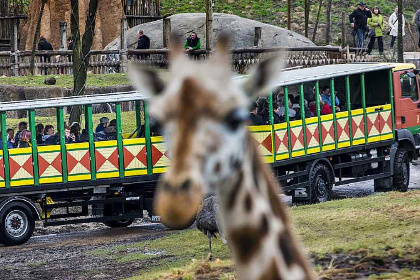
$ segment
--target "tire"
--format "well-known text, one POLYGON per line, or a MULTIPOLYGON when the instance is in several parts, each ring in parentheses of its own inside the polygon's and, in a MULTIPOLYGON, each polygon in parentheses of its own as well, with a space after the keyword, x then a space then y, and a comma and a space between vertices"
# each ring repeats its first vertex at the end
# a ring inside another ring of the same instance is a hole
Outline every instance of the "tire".
POLYGON ((410 177, 410 161, 408 153, 405 149, 401 148, 398 148, 395 155, 394 164, 393 186, 393 190, 402 192, 406 192, 408 189, 410 177))
POLYGON ((313 203, 319 203, 328 201, 331 197, 331 192, 333 184, 331 177, 331 173, 329 169, 325 164, 321 163, 317 163, 310 173, 309 176, 310 191, 311 195, 310 202, 313 203))
POLYGON ((126 219, 114 221, 110 221, 104 222, 105 225, 112 228, 116 228, 127 227, 133 223, 135 219, 133 218, 131 219, 126 219))
POLYGON ((9 202, 0 212, 0 242, 7 246, 21 245, 28 241, 32 235, 35 227, 35 215, 31 208, 28 205, 21 202, 9 202))

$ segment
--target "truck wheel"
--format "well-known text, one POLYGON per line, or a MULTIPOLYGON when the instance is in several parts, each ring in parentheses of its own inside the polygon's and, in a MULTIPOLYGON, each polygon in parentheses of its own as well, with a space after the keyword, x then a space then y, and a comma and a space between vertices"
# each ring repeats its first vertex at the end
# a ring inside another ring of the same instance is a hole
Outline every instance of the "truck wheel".
POLYGON ((109 227, 114 228, 127 227, 133 223, 135 219, 133 218, 131 219, 126 219, 114 221, 110 221, 104 222, 105 225, 109 227))
POLYGON ((401 148, 398 148, 395 155, 394 166, 394 171, 393 184, 394 190, 402 192, 406 192, 408 189, 409 182, 410 176, 410 163, 408 153, 405 149, 401 148))
POLYGON ((311 190, 311 203, 316 203, 325 202, 330 200, 332 187, 333 184, 331 178, 331 174, 329 168, 325 164, 321 163, 317 163, 309 175, 309 182, 311 190))
POLYGON ((30 237, 31 237, 35 227, 35 217, 33 211, 26 204, 19 202, 9 202, 0 212, 0 242, 7 246, 20 245, 28 241, 30 237))

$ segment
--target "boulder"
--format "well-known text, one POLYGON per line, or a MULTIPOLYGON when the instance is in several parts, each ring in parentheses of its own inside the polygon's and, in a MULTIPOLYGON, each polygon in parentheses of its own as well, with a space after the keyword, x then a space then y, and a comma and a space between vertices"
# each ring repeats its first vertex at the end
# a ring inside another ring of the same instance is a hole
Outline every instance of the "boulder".
MULTIPOLYGON (((233 15, 220 13, 215 13, 213 19, 213 34, 216 39, 218 34, 223 31, 230 32, 232 37, 232 48, 249 48, 254 46, 255 27, 262 27, 262 48, 277 47, 292 47, 315 46, 315 44, 307 38, 299 34, 286 29, 233 15)), ((171 30, 182 34, 186 39, 192 31, 195 31, 201 39, 202 48, 205 48, 205 13, 183 13, 170 16, 171 22, 171 30)), ((136 47, 138 30, 142 29, 146 35, 150 37, 151 41, 151 48, 156 49, 163 48, 163 20, 159 20, 152 22, 138 25, 132 28, 127 31, 127 40, 128 46, 132 49, 136 47)), ((120 45, 120 38, 118 37, 104 48, 110 50, 118 49, 120 45)))

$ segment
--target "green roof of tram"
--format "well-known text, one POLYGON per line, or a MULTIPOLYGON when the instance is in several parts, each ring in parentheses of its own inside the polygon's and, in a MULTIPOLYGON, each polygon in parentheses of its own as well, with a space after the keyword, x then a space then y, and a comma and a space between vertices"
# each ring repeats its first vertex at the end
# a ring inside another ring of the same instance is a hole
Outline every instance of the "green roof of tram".
MULTIPOLYGON (((373 63, 357 64, 338 64, 306 68, 302 68, 286 70, 280 77, 280 79, 272 84, 273 87, 284 86, 309 82, 337 77, 389 69, 395 67, 395 64, 373 63)), ((6 111, 36 109, 81 105, 107 103, 123 102, 147 99, 145 95, 138 91, 131 91, 129 92, 123 92, 103 94, 76 96, 55 98, 31 100, 6 102, 0 102, 0 111, 6 111)), ((247 76, 236 76, 235 79, 242 80, 247 76)))

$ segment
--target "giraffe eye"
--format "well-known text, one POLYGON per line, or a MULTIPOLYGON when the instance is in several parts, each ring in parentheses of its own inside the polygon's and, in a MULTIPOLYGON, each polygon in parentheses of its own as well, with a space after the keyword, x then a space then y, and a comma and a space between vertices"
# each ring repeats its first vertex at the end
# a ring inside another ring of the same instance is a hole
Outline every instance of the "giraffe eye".
POLYGON ((248 120, 249 116, 248 112, 244 109, 240 108, 236 108, 232 110, 231 110, 226 116, 224 120, 225 125, 230 129, 233 130, 237 130, 241 124, 243 124, 248 120))

